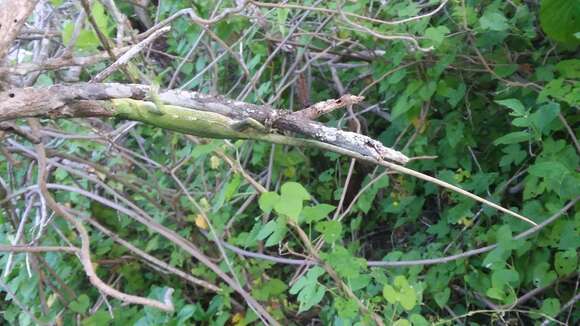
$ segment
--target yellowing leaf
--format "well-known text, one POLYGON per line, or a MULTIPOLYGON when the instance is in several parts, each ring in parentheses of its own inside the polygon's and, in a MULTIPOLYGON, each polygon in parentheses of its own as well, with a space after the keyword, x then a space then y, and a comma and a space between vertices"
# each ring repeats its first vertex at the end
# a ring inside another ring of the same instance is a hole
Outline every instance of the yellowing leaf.
POLYGON ((231 320, 232 324, 236 325, 240 324, 243 320, 244 319, 244 315, 241 313, 239 312, 233 315, 231 320))
POLYGON ((198 228, 205 230, 209 227, 208 226, 206 219, 200 214, 198 214, 195 219, 195 223, 198 228))
POLYGON ((210 161, 210 168, 214 170, 218 168, 220 168, 219 167, 221 163, 221 159, 219 157, 215 156, 211 156, 210 161))

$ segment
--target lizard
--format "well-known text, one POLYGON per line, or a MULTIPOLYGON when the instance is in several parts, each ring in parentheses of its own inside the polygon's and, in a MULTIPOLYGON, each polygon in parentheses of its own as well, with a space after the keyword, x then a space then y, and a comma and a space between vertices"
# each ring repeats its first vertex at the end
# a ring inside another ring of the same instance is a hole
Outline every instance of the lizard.
MULTIPOLYGON (((384 146, 379 141, 356 134, 350 135, 355 143, 352 148, 346 148, 332 143, 333 139, 328 139, 324 132, 316 139, 301 138, 281 134, 252 118, 245 117, 240 119, 234 119, 226 115, 219 113, 163 103, 160 99, 157 90, 153 87, 148 97, 149 101, 138 100, 125 98, 111 99, 112 104, 115 115, 121 118, 140 121, 166 129, 206 138, 225 139, 252 139, 265 141, 278 144, 306 147, 316 147, 323 150, 331 151, 365 161, 381 165, 401 173, 407 174, 438 185, 454 191, 513 216, 532 225, 536 225, 536 223, 521 215, 448 183, 402 166, 410 160, 404 154, 384 146), (367 151, 363 152, 357 150, 362 147, 367 151), (392 157, 390 161, 385 156, 392 157)), ((324 130, 332 131, 330 127, 318 126, 324 130)), ((352 134, 349 132, 342 132, 342 134, 352 134)))

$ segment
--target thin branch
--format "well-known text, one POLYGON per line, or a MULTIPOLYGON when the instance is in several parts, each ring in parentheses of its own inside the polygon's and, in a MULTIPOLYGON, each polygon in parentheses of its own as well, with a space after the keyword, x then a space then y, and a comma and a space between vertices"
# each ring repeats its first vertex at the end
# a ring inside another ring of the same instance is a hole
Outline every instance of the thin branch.
MULTIPOLYGON (((429 17, 434 15, 440 11, 446 4, 449 0, 445 0, 435 9, 425 14, 411 17, 403 19, 392 21, 387 21, 366 16, 364 16, 348 12, 343 12, 346 16, 370 22, 388 25, 397 25, 402 24, 429 17)), ((338 14, 341 13, 337 10, 319 7, 314 7, 301 5, 282 3, 268 3, 256 1, 249 1, 254 5, 259 7, 274 8, 284 8, 291 9, 308 10, 326 13, 331 14, 338 14)))
POLYGON ((170 26, 166 26, 158 30, 151 34, 143 40, 130 48, 130 49, 121 55, 115 62, 105 69, 97 74, 90 82, 100 82, 104 80, 120 67, 128 63, 131 59, 142 51, 146 47, 161 35, 166 33, 170 31, 170 26))
MULTIPOLYGON (((399 267, 405 267, 442 264, 486 253, 491 251, 497 247, 497 244, 491 245, 471 250, 458 254, 437 258, 414 260, 392 261, 367 261, 367 266, 372 267, 390 268, 399 267)), ((314 260, 296 259, 292 259, 257 253, 242 249, 223 241, 222 245, 229 250, 231 250, 240 255, 253 258, 266 260, 282 264, 306 266, 319 264, 314 260)), ((515 236, 514 240, 524 239, 529 237, 538 232, 558 219, 576 204, 580 198, 580 196, 571 201, 561 209, 536 227, 527 230, 515 236)), ((211 241, 217 241, 213 239, 211 241)))
POLYGON ((79 252, 79 249, 74 247, 50 246, 40 246, 18 245, 0 245, 0 252, 26 253, 33 253, 54 252, 58 252, 75 253, 79 252))
POLYGON ((100 231, 108 236, 118 243, 126 248, 130 251, 144 260, 162 269, 172 273, 195 285, 200 286, 214 292, 221 292, 220 288, 206 281, 197 278, 174 267, 136 247, 130 243, 122 239, 116 234, 102 225, 98 223, 95 219, 86 217, 85 220, 100 231))

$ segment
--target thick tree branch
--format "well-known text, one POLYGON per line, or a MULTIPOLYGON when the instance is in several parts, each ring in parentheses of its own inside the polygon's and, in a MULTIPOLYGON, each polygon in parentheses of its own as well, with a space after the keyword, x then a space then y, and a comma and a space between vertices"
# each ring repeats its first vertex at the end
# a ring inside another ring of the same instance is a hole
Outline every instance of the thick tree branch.
POLYGON ((19 33, 27 18, 35 7, 38 0, 0 0, 0 61, 2 61, 10 49, 12 43, 19 33))
MULTIPOLYGON (((258 139, 283 144, 316 146, 310 143, 283 136, 283 132, 293 132, 304 138, 348 150, 379 160, 387 160, 402 164, 407 163, 409 159, 401 153, 384 146, 379 142, 363 135, 331 128, 310 120, 305 117, 293 115, 281 110, 276 110, 268 106, 260 106, 221 97, 211 96, 195 92, 169 91, 159 94, 159 99, 167 108, 167 114, 161 115, 153 110, 155 105, 147 102, 125 101, 121 99, 141 100, 150 99, 151 88, 145 85, 103 84, 80 84, 71 85, 57 85, 46 88, 25 88, 15 89, 0 93, 0 122, 25 117, 47 117, 51 119, 81 117, 108 117, 117 116, 128 119, 141 121, 168 129, 209 138, 258 139), (250 119, 254 120, 270 128, 277 129, 280 133, 269 131, 252 132, 227 130, 226 124, 250 119), (207 121, 216 124, 215 128, 207 128, 207 121)), ((318 108, 319 113, 335 109, 337 105, 333 99, 328 108, 318 108)))

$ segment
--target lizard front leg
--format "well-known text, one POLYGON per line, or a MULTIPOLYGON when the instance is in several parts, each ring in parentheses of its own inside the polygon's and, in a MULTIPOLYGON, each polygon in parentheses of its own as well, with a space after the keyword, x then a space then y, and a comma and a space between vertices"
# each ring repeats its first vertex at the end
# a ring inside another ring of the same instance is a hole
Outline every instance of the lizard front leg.
POLYGON ((158 84, 155 84, 151 85, 150 90, 148 96, 150 100, 152 105, 147 105, 146 107, 148 111, 154 114, 160 115, 164 115, 162 108, 163 108, 163 104, 159 96, 159 86, 158 84))

